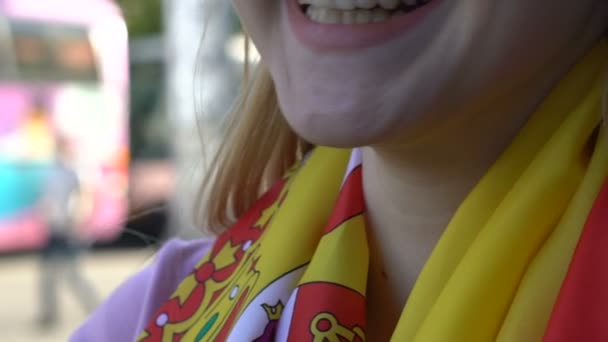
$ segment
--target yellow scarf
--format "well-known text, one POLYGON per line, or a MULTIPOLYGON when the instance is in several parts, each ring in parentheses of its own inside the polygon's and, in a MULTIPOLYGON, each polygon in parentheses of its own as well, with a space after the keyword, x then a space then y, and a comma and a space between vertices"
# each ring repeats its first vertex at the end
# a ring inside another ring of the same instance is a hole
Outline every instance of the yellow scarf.
MULTIPOLYGON (((538 341, 542 339, 583 228, 608 172, 608 138, 599 130, 604 65, 608 58, 608 49, 603 42, 564 78, 529 121, 512 144, 491 168, 458 209, 426 264, 411 294, 393 335, 392 341, 436 342, 441 341, 538 341)), ((160 309, 138 340, 143 341, 365 341, 365 299, 369 261, 365 223, 359 151, 317 148, 303 165, 289 174, 260 199, 236 225, 218 238, 213 248, 160 309)))

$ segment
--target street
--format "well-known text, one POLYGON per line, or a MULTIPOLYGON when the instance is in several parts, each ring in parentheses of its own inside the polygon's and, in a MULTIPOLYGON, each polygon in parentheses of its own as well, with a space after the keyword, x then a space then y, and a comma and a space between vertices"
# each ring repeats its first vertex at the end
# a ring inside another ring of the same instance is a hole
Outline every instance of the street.
MULTIPOLYGON (((39 306, 39 267, 36 256, 32 255, 26 256, 6 257, 0 258, 0 310, 0 341, 5 342, 52 342, 67 341, 70 334, 86 317, 86 313, 81 308, 65 282, 59 284, 60 292, 59 296, 60 312, 58 326, 44 330, 35 325, 39 306)), ((119 285, 127 278, 139 270, 152 260, 154 251, 151 247, 150 249, 98 251, 83 256, 81 262, 81 269, 86 277, 94 284, 99 296, 105 298, 119 285)))

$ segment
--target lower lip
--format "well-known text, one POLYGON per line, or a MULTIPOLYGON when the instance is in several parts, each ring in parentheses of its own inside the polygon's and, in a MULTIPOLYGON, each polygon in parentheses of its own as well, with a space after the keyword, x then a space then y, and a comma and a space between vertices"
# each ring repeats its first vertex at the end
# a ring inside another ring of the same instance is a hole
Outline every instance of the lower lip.
POLYGON ((288 4, 287 8, 288 20, 298 40, 316 50, 341 50, 365 48, 381 44, 401 35, 420 23, 424 18, 440 4, 443 0, 435 0, 416 10, 406 14, 392 17, 385 21, 366 24, 323 24, 312 21, 301 9, 297 0, 286 0, 288 4))

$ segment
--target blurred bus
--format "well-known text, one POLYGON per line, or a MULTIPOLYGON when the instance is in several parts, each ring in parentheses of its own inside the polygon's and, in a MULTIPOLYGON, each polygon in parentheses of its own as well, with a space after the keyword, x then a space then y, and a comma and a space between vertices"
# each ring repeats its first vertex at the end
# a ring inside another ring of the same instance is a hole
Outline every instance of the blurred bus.
POLYGON ((125 23, 118 7, 112 0, 0 0, 0 252, 34 249, 44 244, 47 237, 47 229, 37 207, 47 175, 48 168, 54 157, 58 138, 70 149, 80 178, 82 188, 92 195, 93 205, 86 223, 77 230, 85 238, 97 241, 108 241, 119 235, 128 212, 127 187, 129 151, 128 124, 128 37, 125 23))

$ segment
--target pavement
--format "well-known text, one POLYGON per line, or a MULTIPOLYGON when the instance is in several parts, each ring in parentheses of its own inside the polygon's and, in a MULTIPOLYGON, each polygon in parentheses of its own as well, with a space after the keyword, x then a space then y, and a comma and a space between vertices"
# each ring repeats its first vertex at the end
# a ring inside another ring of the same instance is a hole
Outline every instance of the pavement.
MULTIPOLYGON (((48 329, 40 329, 36 323, 39 305, 39 268, 38 261, 35 255, 0 257, 0 342, 60 342, 68 341, 69 334, 86 319, 87 314, 80 306, 65 283, 59 283, 60 292, 59 296, 60 312, 59 321, 57 325, 48 329)), ((151 261, 155 251, 151 248, 142 249, 95 251, 82 256, 81 267, 82 272, 94 285, 98 295, 102 298, 106 298, 119 285, 151 261)))

